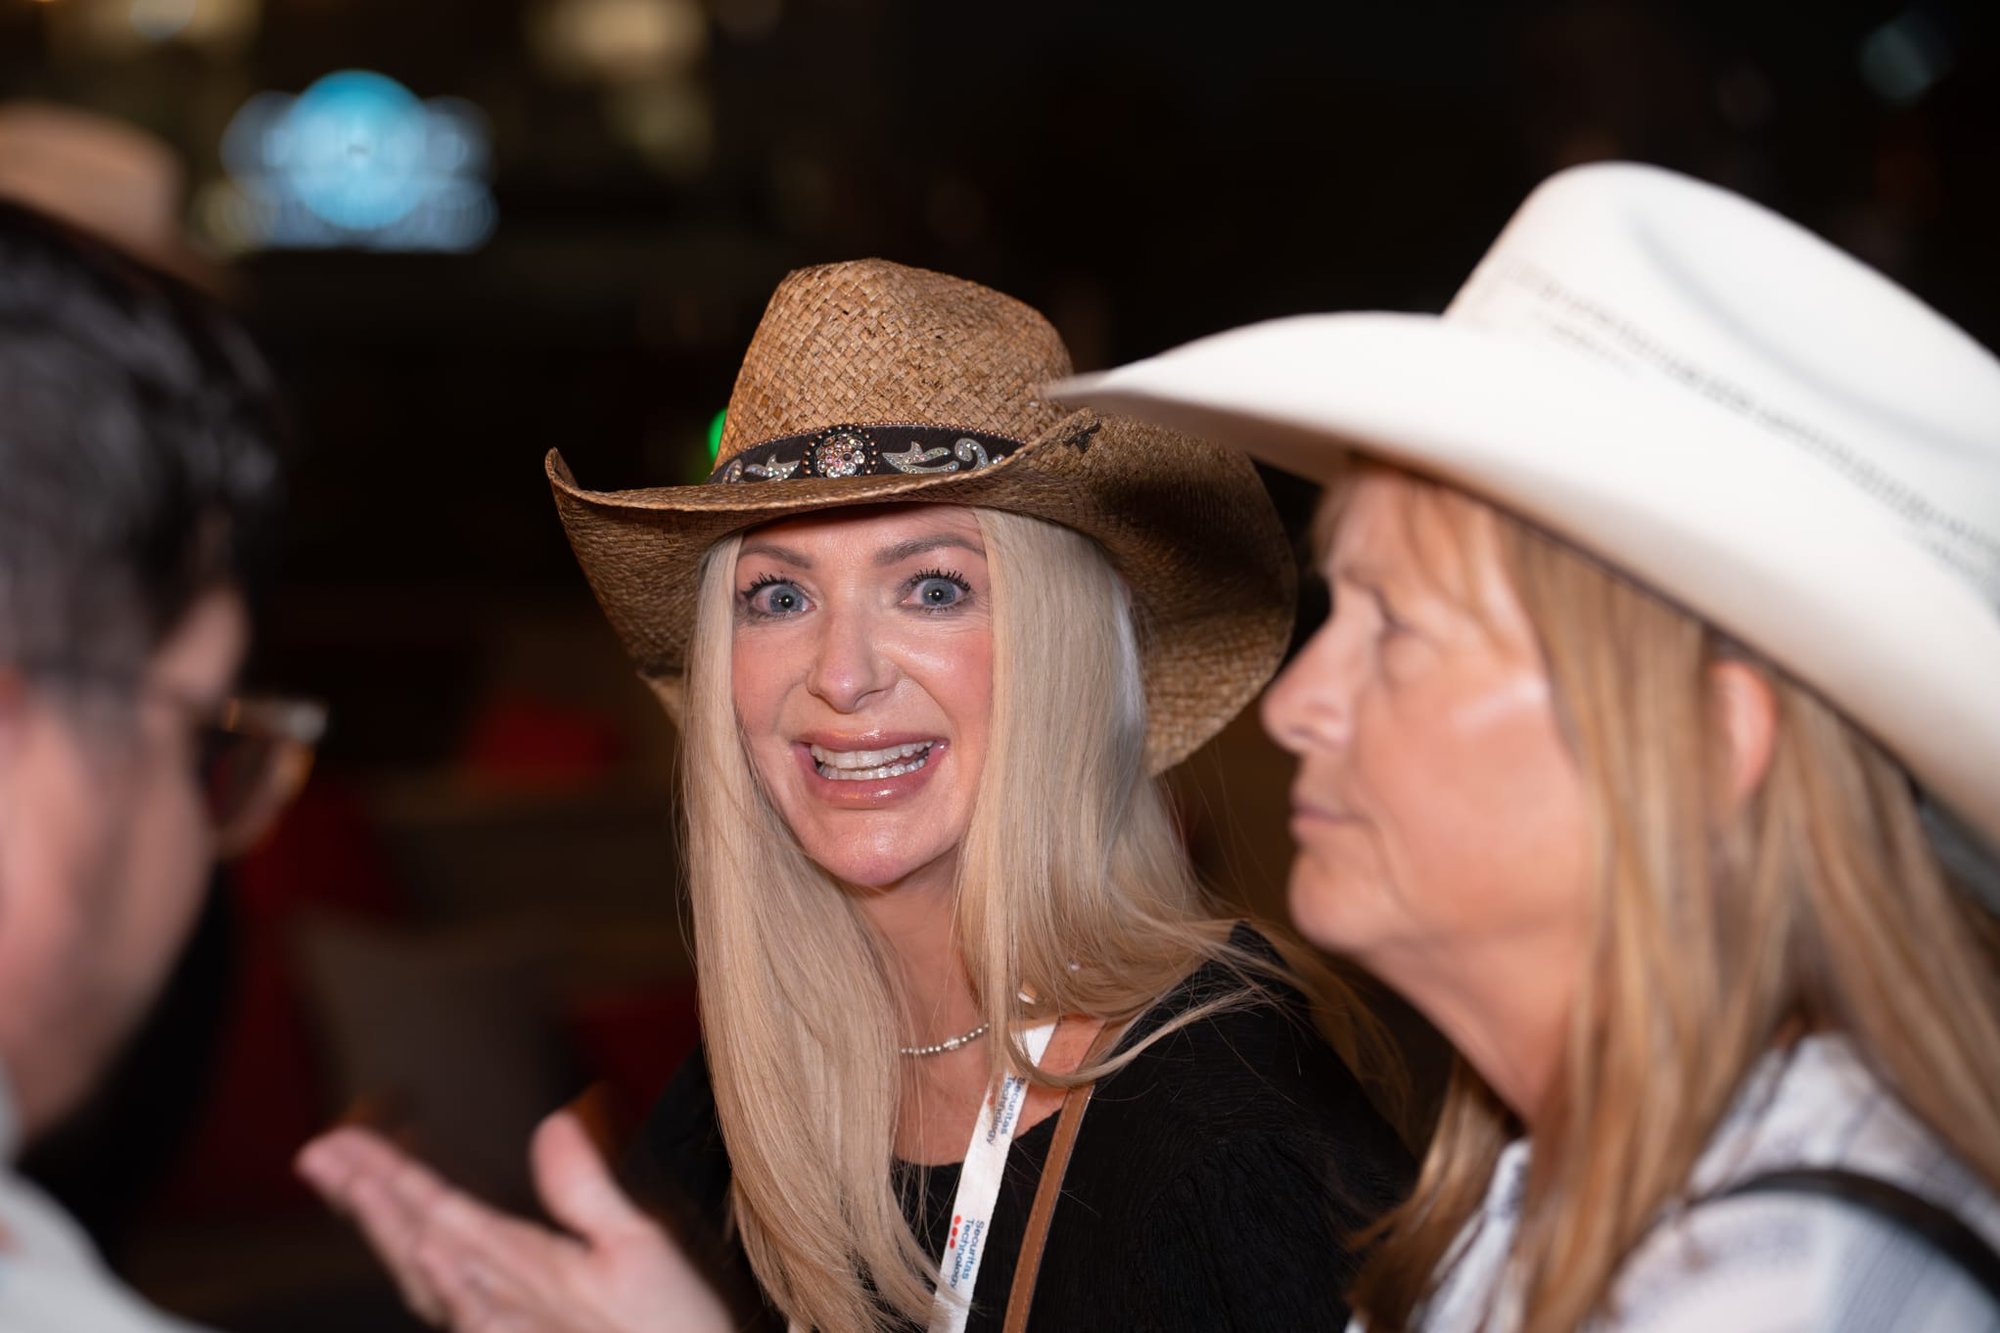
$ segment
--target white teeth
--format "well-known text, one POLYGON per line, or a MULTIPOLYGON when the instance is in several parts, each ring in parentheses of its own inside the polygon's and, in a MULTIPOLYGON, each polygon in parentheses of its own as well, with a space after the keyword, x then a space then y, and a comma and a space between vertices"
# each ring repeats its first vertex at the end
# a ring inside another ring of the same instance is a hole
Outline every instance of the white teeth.
POLYGON ((877 750, 849 751, 832 750, 818 745, 810 746, 819 774, 824 778, 849 781, 877 780, 899 776, 923 768, 927 762, 933 742, 920 742, 877 750))
POLYGON ((816 745, 810 747, 813 757, 819 764, 843 769, 870 769, 891 765, 901 760, 923 753, 930 748, 931 742, 918 742, 877 750, 857 750, 851 751, 835 750, 816 745))

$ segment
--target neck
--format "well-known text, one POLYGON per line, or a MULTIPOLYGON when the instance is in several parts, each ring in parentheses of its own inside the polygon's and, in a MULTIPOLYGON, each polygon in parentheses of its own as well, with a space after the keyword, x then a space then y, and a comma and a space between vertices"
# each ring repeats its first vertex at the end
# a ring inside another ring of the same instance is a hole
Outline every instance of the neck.
POLYGON ((1421 1010, 1533 1134, 1537 1116, 1545 1104, 1566 1044, 1578 954, 1556 959, 1549 952, 1502 941, 1475 947, 1395 945, 1361 961, 1421 1010))
POLYGON ((907 1043, 924 1046, 963 1033, 981 1022, 955 933, 955 877, 948 868, 923 870, 892 886, 867 891, 861 900, 862 909, 886 945, 898 975, 904 1023, 900 1038, 907 1043))

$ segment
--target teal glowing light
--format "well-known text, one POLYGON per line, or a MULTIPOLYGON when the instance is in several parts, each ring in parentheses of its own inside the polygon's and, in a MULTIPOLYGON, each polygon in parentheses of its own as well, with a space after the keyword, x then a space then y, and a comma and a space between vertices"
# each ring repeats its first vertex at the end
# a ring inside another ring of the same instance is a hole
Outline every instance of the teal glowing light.
POLYGON ((708 452, 712 463, 717 458, 726 420, 726 409, 716 413, 709 424, 707 435, 708 452))
POLYGON ((424 202, 431 183, 429 158, 430 116, 421 102, 402 84, 374 72, 348 70, 326 76, 305 90, 291 107, 284 131, 288 139, 284 170, 305 207, 333 225, 356 231, 379 231, 402 219, 424 202))
POLYGON ((232 118, 220 147, 240 203, 230 225, 246 244, 286 248, 352 247, 379 250, 470 251, 482 245, 493 231, 498 216, 487 182, 490 147, 484 114, 469 103, 446 97, 424 101, 390 77, 367 70, 343 70, 321 78, 295 97, 273 92, 254 94, 232 118))

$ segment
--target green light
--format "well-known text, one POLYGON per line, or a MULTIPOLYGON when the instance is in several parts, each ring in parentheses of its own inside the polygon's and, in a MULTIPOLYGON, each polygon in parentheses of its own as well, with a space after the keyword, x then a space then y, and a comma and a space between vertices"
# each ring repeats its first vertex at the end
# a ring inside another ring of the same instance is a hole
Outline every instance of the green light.
POLYGON ((716 412, 709 425, 707 436, 708 450, 712 462, 718 455, 726 419, 726 409, 716 412))

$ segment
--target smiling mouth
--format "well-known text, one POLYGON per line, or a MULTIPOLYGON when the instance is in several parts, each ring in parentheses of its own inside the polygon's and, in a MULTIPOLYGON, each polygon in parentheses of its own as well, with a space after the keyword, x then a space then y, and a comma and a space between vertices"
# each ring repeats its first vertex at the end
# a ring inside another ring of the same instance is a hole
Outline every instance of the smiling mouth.
POLYGON ((816 744, 809 747, 818 774, 823 778, 834 781, 872 781, 896 777, 920 770, 927 764, 935 741, 926 741, 873 750, 836 751, 816 744))

